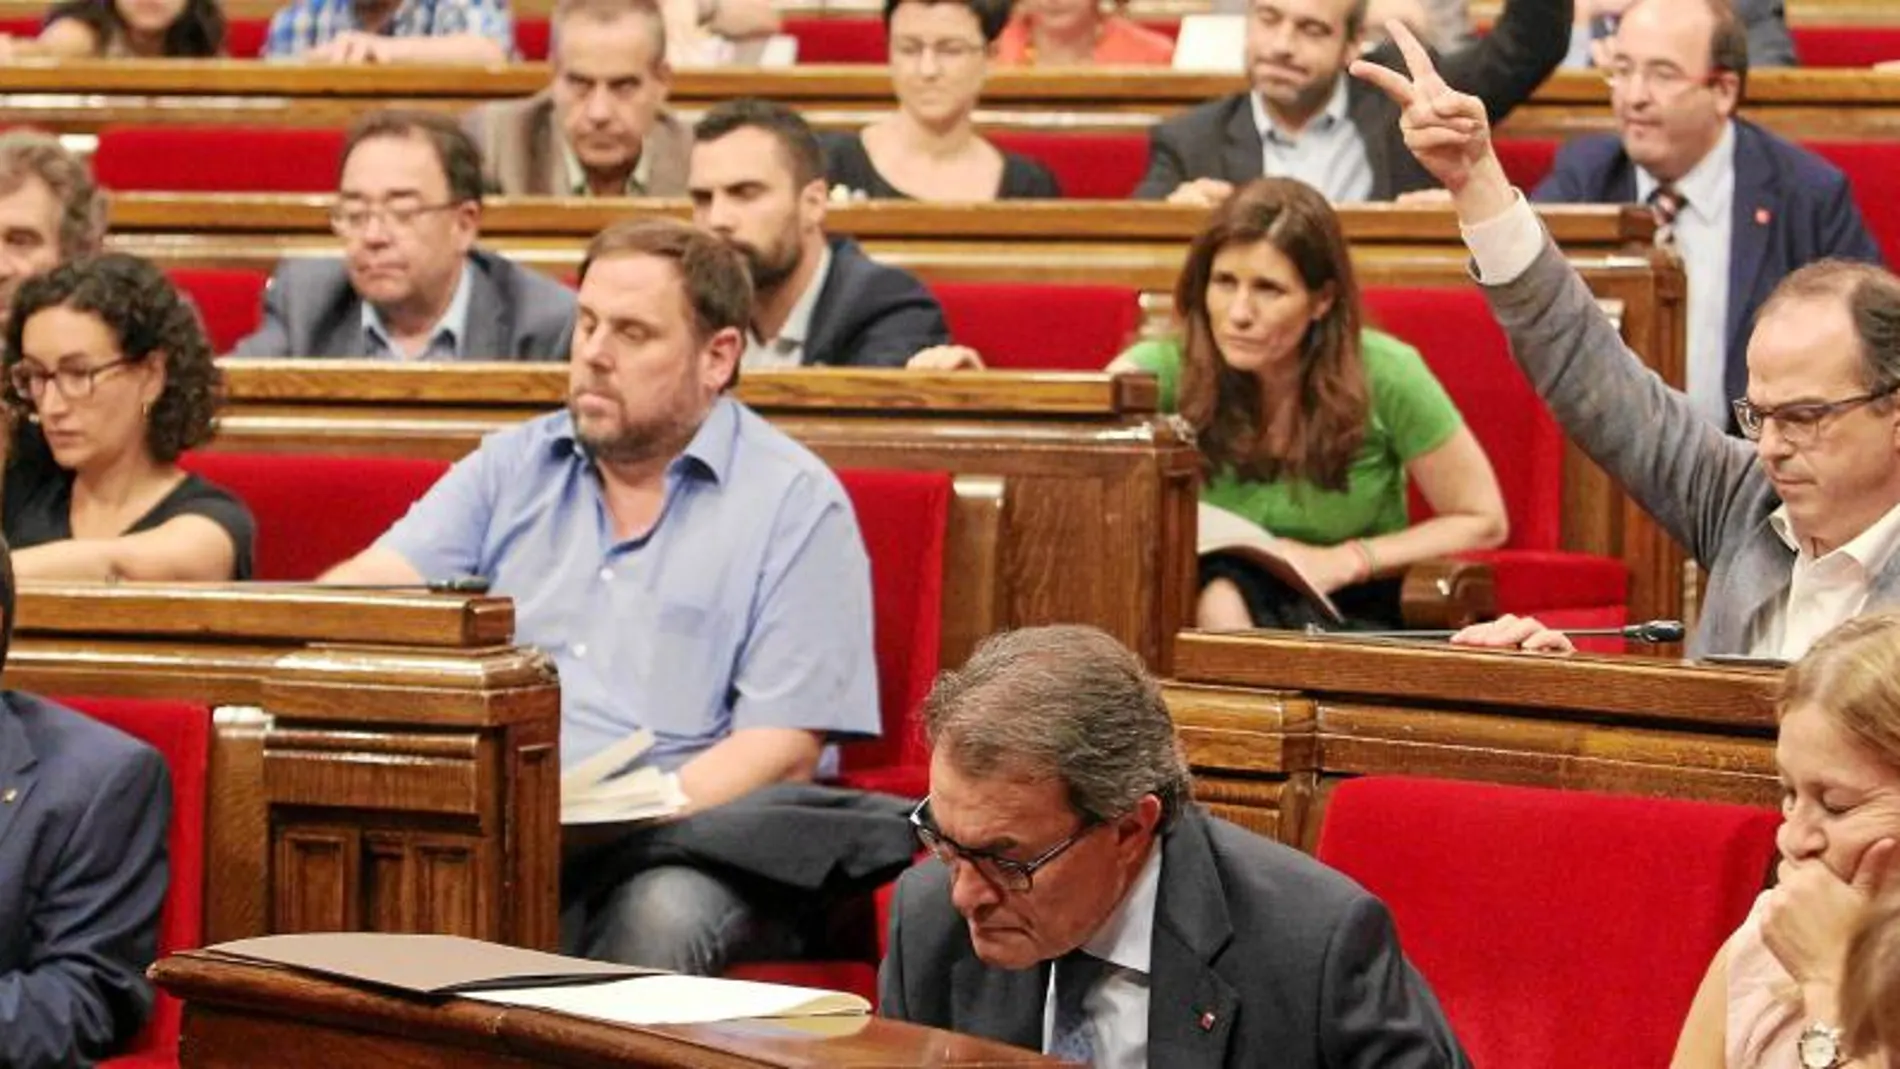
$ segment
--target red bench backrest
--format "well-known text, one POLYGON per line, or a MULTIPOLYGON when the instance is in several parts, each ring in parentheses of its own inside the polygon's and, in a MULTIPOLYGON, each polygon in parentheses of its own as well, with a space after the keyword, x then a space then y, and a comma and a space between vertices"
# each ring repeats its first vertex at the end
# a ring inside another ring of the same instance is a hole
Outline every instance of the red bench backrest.
POLYGON ((197 307, 216 354, 229 353, 240 340, 254 331, 260 323, 262 298, 270 276, 263 270, 173 267, 167 270, 168 277, 197 307))
POLYGON ((1882 61, 1900 59, 1900 26, 1794 26, 1789 29, 1802 67, 1866 67, 1882 61))
POLYGON ((1043 163, 1054 173, 1064 199, 1098 199, 1121 200, 1129 198, 1145 171, 1148 158, 1148 136, 1144 133, 1114 133, 1018 130, 988 132, 987 138, 1001 149, 1026 155, 1043 163))
POLYGON ((1841 168, 1851 183, 1857 203, 1869 228, 1880 247, 1888 268, 1900 268, 1900 199, 1891 194, 1891 188, 1900 171, 1900 141, 1806 141, 1805 146, 1841 168))
POLYGON ((955 343, 977 349, 990 367, 1002 369, 1099 371, 1133 340, 1141 323, 1137 290, 1124 286, 1008 283, 936 283, 930 287, 941 303, 955 343))
POLYGON ((91 162, 96 179, 106 188, 127 191, 213 192, 282 192, 327 193, 335 190, 345 131, 336 127, 178 126, 109 126, 102 130, 91 162))

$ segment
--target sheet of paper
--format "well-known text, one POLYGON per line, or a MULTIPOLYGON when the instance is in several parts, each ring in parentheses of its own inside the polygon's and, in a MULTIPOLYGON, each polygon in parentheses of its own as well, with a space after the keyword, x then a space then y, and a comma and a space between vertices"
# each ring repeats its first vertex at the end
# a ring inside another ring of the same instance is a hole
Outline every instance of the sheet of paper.
POLYGON ((323 974, 424 993, 441 993, 472 985, 514 982, 518 985, 602 979, 651 971, 447 935, 336 932, 274 935, 216 944, 206 949, 229 956, 295 967, 323 974))
POLYGON ((701 1023, 750 1018, 869 1014, 871 1007, 864 998, 846 993, 746 981, 669 974, 639 977, 577 987, 546 987, 470 992, 462 996, 491 1003, 553 1011, 615 1023, 640 1026, 701 1023))

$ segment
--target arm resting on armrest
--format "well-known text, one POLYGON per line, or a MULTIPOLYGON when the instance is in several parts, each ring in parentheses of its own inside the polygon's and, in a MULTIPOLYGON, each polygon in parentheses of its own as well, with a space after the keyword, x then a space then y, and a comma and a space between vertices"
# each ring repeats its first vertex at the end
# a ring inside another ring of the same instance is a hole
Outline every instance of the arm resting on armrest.
POLYGON ((372 547, 333 567, 318 577, 317 582, 342 585, 422 585, 426 578, 397 551, 377 546, 372 547))
POLYGON ((209 518, 194 515, 176 517, 151 530, 104 539, 68 539, 17 550, 12 556, 17 575, 26 580, 228 581, 234 574, 236 550, 230 534, 209 518))

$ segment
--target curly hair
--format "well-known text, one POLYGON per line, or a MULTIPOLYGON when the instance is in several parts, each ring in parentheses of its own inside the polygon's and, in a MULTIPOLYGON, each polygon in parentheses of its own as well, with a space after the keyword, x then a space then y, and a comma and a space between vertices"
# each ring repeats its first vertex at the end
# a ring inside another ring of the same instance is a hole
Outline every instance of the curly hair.
POLYGON ((185 450, 209 440, 215 428, 215 416, 223 395, 223 379, 197 310, 152 263, 133 255, 114 253, 68 263, 22 283, 15 295, 7 327, 1 395, 18 417, 32 414, 33 404, 13 387, 11 371, 23 359, 22 340, 25 323, 33 314, 57 306, 94 315, 114 334, 123 357, 138 363, 160 353, 165 361, 165 384, 147 418, 147 447, 155 460, 170 463, 185 450))
MULTIPOLYGON (((210 58, 222 55, 225 47, 226 20, 216 0, 187 0, 185 7, 165 31, 161 54, 168 58, 210 58)), ((45 25, 49 26, 62 19, 75 19, 93 31, 102 54, 112 37, 125 34, 124 21, 114 0, 67 0, 52 7, 45 19, 45 25)))
POLYGON ((1242 477, 1266 481, 1301 477, 1324 489, 1344 490, 1353 457, 1362 443, 1371 401, 1360 348, 1360 296, 1346 241, 1335 211, 1319 192, 1297 180, 1267 177, 1240 188, 1216 209, 1193 241, 1177 283, 1174 306, 1183 330, 1183 365, 1177 408, 1197 432, 1205 465, 1211 471, 1230 466, 1242 477), (1311 293, 1331 292, 1331 305, 1311 326, 1302 344, 1298 402, 1289 446, 1277 453, 1270 448, 1264 424, 1266 405, 1258 378, 1228 366, 1214 337, 1206 300, 1215 258, 1226 248, 1265 242, 1286 257, 1311 293))

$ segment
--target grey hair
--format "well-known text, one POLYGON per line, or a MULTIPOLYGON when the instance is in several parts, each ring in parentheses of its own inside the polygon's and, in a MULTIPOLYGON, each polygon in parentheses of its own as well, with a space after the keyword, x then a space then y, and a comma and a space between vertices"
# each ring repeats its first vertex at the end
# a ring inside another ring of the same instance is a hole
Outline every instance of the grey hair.
POLYGON ((94 255, 101 248, 107 227, 107 197, 97 186, 86 163, 65 148, 55 136, 34 130, 12 130, 0 134, 0 194, 12 195, 29 179, 36 179, 45 185, 61 207, 56 239, 62 263, 94 255))
POLYGON ((1074 811, 1090 821, 1110 821, 1132 810, 1144 795, 1155 794, 1162 803, 1162 825, 1173 819, 1190 797, 1190 775, 1158 684, 1134 654, 1102 630, 1087 626, 1060 625, 1001 632, 985 640, 962 668, 941 674, 926 701, 922 719, 929 744, 961 771, 976 777, 1011 776, 1062 781, 1074 811))

